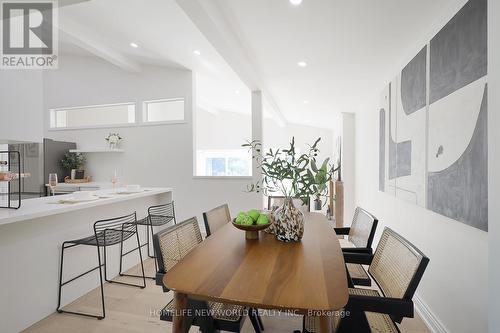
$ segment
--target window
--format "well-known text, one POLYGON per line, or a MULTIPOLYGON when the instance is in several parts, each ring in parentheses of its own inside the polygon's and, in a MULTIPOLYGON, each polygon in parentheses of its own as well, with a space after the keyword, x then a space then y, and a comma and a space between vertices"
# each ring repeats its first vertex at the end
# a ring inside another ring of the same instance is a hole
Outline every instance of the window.
POLYGON ((198 150, 196 159, 197 163, 197 175, 210 176, 251 176, 251 166, 252 168, 251 153, 246 149, 231 149, 229 150, 198 150))
POLYGON ((148 101, 144 102, 143 111, 143 122, 175 122, 184 121, 184 99, 180 99, 158 100, 152 101, 148 101))
POLYGON ((124 103, 120 104, 115 104, 88 106, 54 109, 50 110, 50 128, 70 128, 93 127, 127 124, 135 123, 135 104, 131 103, 124 103))

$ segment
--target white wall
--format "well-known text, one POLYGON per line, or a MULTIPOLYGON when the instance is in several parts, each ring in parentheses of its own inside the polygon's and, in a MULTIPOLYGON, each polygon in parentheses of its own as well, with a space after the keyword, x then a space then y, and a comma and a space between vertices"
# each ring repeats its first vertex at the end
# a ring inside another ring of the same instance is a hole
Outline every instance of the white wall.
POLYGON ((193 177, 193 135, 192 130, 193 80, 191 71, 156 67, 144 67, 142 72, 137 74, 126 72, 98 58, 63 55, 60 59, 60 70, 47 72, 44 76, 44 88, 45 110, 57 107, 124 102, 138 102, 136 108, 139 115, 141 111, 141 101, 164 98, 185 97, 186 124, 127 127, 108 129, 93 129, 50 131, 46 130, 47 137, 59 140, 76 141, 80 147, 105 147, 104 137, 111 131, 118 131, 124 138, 121 147, 126 151, 121 154, 88 154, 86 170, 96 181, 109 181, 114 169, 117 169, 122 182, 130 184, 135 183, 145 186, 169 186, 175 189, 176 212, 180 220, 196 215, 202 223, 201 213, 220 204, 228 202, 233 213, 258 206, 261 202, 253 196, 244 192, 249 181, 245 179, 197 179, 193 177))
POLYGON ((43 130, 41 126, 43 114, 42 109, 42 72, 37 70, 0 70, 0 142, 4 141, 18 141, 41 142, 43 137, 43 130))
MULTIPOLYGON (((420 311, 429 311, 426 318, 430 319, 436 331, 459 332, 487 332, 488 318, 487 306, 489 294, 488 283, 488 233, 450 219, 378 191, 378 94, 369 99, 368 107, 356 116, 356 203, 370 211, 378 217, 380 221, 375 240, 376 245, 385 225, 389 226, 408 239, 424 252, 430 259, 430 263, 418 288, 414 299, 420 311)), ((407 63, 420 49, 456 12, 466 1, 458 1, 442 16, 420 41, 412 41, 413 45, 407 50, 402 49, 401 63, 394 66, 394 72, 387 74, 389 78, 407 63)), ((498 197, 490 194, 490 205, 493 211, 498 197)), ((489 105, 490 127, 495 123, 490 116, 498 111, 489 105)), ((490 91, 494 91, 495 82, 490 71, 490 91)), ((490 152, 499 138, 490 138, 490 152)), ((383 86, 374 87, 376 95, 383 90, 383 86)), ((490 215, 490 221, 495 222, 494 216, 490 215)), ((490 163, 490 177, 493 170, 490 163)), ((498 171, 498 159, 495 167, 498 171)), ((495 10, 490 8, 490 14, 495 10)), ((498 310, 494 315, 498 317, 498 310)))
POLYGON ((334 148, 333 131, 329 129, 313 127, 312 126, 293 124, 288 124, 283 127, 279 126, 277 123, 270 119, 265 119, 263 127, 264 131, 263 136, 264 148, 287 148, 293 136, 295 139, 296 147, 299 148, 301 153, 306 153, 308 150, 308 144, 313 144, 321 136, 321 140, 318 146, 320 151, 317 159, 322 162, 327 157, 333 158, 334 148))
POLYGON ((196 149, 241 149, 241 145, 252 139, 251 126, 251 115, 242 113, 220 111, 212 113, 198 107, 196 117, 196 149))
POLYGON ((500 283, 500 261, 499 257, 500 253, 500 213, 498 206, 500 195, 500 149, 498 144, 500 141, 500 132, 497 130, 500 123, 500 97, 498 93, 500 90, 500 2, 497 0, 489 0, 489 47, 489 66, 488 70, 489 74, 489 92, 488 96, 489 126, 489 196, 490 200, 489 219, 490 281, 490 310, 489 314, 490 322, 489 333, 495 333, 500 331, 500 283))

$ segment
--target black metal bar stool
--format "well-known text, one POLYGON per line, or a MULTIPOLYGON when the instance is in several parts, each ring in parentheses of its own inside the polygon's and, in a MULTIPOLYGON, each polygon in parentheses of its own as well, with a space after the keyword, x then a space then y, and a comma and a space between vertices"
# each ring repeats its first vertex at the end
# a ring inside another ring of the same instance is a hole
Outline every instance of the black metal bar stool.
POLYGON ((57 312, 62 313, 67 313, 102 319, 105 317, 105 307, 103 286, 102 267, 104 267, 104 280, 110 283, 114 283, 136 287, 145 288, 146 284, 142 255, 139 243, 139 238, 137 230, 137 225, 136 212, 125 216, 98 221, 94 223, 94 235, 76 240, 66 241, 62 244, 59 282, 58 301, 57 312), (102 304, 102 315, 96 315, 78 312, 67 311, 61 309, 61 292, 63 286, 97 269, 99 269, 100 284, 102 304), (108 280, 106 266, 106 247, 110 246, 120 244, 120 267, 119 274, 123 277, 122 268, 122 260, 123 256, 130 253, 135 250, 139 250, 139 254, 142 272, 142 276, 137 276, 143 278, 143 284, 139 285, 117 281, 108 280), (78 245, 82 245, 93 246, 97 248, 98 262, 98 266, 91 269, 83 273, 64 282, 62 281, 64 253, 64 250, 78 245), (135 235, 139 246, 123 255, 123 242, 135 235), (103 263, 101 263, 101 254, 100 247, 103 247, 103 263))
MULTIPOLYGON (((175 209, 173 200, 172 202, 165 204, 160 205, 152 206, 148 208, 148 216, 136 222, 137 225, 142 225, 146 226, 146 243, 139 246, 147 246, 148 257, 156 259, 156 252, 153 247, 153 255, 151 255, 150 250, 150 234, 152 240, 154 232, 153 228, 156 227, 165 225, 173 221, 173 224, 176 224, 175 209)), ((155 266, 155 272, 157 272, 158 268, 156 260, 154 260, 155 266)), ((147 276, 147 278, 156 279, 156 276, 147 276)), ((125 276, 140 277, 136 275, 127 275, 125 276)))

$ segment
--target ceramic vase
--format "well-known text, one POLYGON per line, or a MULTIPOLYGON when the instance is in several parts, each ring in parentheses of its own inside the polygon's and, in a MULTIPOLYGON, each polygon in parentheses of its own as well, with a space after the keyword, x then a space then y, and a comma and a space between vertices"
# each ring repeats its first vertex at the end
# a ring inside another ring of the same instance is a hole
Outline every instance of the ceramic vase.
POLYGON ((301 240, 304 232, 304 215, 293 203, 292 198, 285 198, 283 205, 276 209, 273 213, 274 225, 273 232, 278 240, 286 242, 297 242, 301 240))

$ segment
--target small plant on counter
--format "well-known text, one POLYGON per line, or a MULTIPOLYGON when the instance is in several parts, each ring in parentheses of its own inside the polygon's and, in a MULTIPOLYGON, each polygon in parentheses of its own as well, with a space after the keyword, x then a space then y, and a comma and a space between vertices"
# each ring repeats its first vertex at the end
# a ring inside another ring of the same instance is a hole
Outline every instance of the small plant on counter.
POLYGON ((118 145, 121 142, 122 138, 119 133, 109 133, 107 137, 105 139, 108 143, 110 147, 110 149, 115 149, 118 145))
POLYGON ((85 164, 85 156, 80 153, 76 153, 69 152, 65 153, 64 157, 61 161, 61 164, 62 168, 69 171, 73 170, 78 169, 85 164))

